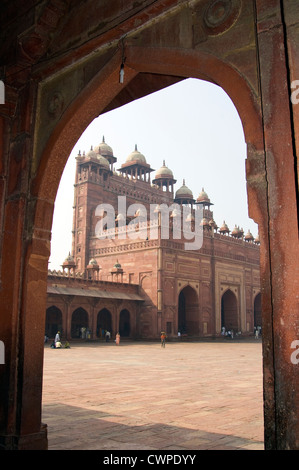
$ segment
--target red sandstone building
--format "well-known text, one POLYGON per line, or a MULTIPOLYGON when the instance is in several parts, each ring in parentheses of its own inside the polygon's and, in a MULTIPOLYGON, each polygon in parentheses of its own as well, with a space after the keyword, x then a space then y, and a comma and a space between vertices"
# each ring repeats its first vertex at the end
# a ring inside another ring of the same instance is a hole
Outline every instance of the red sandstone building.
POLYGON ((106 144, 103 137, 103 142, 87 153, 78 153, 74 188, 73 231, 72 252, 63 264, 63 272, 49 271, 46 325, 46 333, 52 337, 59 328, 67 338, 87 337, 93 339, 100 338, 106 329, 111 330, 113 337, 119 330, 121 337, 136 338, 157 338, 163 329, 169 337, 177 337, 178 332, 189 337, 199 337, 220 335, 223 328, 247 335, 253 333, 254 328, 261 325, 260 275, 259 264, 259 240, 249 232, 244 236, 244 231, 236 226, 231 232, 225 222, 218 228, 213 218, 212 203, 203 189, 196 200, 185 183, 174 192, 175 179, 173 173, 164 163, 151 179, 153 170, 137 147, 119 168, 115 169, 117 161, 110 146, 106 144), (200 233, 198 249, 195 243, 195 233, 200 233))

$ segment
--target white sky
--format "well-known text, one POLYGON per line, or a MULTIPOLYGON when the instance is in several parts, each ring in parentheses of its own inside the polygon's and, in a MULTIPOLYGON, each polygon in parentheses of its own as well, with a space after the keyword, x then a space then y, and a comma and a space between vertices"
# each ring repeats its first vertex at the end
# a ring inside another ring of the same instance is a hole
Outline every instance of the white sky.
POLYGON ((258 227, 248 216, 245 169, 246 147, 242 125, 237 111, 229 97, 221 88, 207 82, 195 79, 189 79, 131 103, 101 116, 94 120, 82 135, 73 149, 64 171, 56 198, 52 232, 51 254, 49 268, 58 270, 71 249, 73 190, 75 174, 75 158, 79 150, 86 152, 100 143, 104 135, 107 144, 111 146, 118 160, 114 167, 118 169, 137 144, 138 149, 144 156, 153 169, 158 170, 162 165, 164 159, 166 164, 173 172, 176 180, 175 191, 179 188, 185 179, 186 185, 192 190, 195 200, 203 187, 213 203, 214 221, 220 226, 224 219, 232 231, 236 223, 246 233, 249 228, 255 237, 258 232, 258 227))

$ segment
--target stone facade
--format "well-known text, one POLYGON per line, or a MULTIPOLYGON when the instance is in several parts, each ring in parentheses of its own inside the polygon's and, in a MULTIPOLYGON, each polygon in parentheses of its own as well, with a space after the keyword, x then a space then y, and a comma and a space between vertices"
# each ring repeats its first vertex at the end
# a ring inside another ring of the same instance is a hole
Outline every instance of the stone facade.
POLYGON ((163 329, 169 337, 177 337, 178 332, 189 337, 218 336, 224 329, 238 334, 252 334, 255 327, 261 326, 261 318, 257 306, 260 295, 259 239, 237 227, 230 231, 225 222, 218 228, 213 218, 212 203, 203 189, 196 200, 185 183, 174 193, 175 179, 171 170, 164 163, 151 180, 152 169, 141 152, 136 148, 116 172, 115 167, 117 162, 112 149, 103 139, 102 143, 77 156, 74 194, 72 252, 63 264, 63 273, 51 272, 48 279, 48 292, 46 326, 47 335, 54 336, 55 328, 60 330, 67 339, 80 337, 80 326, 88 329, 90 338, 94 339, 102 337, 102 327, 111 329, 113 337, 119 330, 122 337, 139 338, 157 338, 163 329), (125 303, 126 295, 134 289, 141 299, 125 303), (200 247, 195 249, 195 231, 201 234, 200 247), (190 218, 190 241, 186 237, 186 220, 190 218), (110 225, 104 209, 113 211, 110 225), (108 289, 112 294, 109 300, 102 293, 108 289), (124 310, 127 314, 126 328, 123 323, 124 310), (78 310, 82 310, 80 320, 78 310), (106 317, 102 319, 104 309, 106 317))

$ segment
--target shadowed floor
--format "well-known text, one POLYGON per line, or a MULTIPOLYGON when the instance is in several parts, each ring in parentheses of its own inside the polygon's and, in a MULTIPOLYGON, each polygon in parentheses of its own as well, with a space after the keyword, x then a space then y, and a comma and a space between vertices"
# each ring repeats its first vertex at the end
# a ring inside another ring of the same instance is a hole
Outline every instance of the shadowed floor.
POLYGON ((252 339, 233 340, 226 339, 217 341, 183 342, 168 342, 164 350, 159 343, 123 342, 118 346, 113 343, 72 343, 70 349, 54 350, 45 345, 43 392, 43 422, 48 425, 49 450, 179 450, 263 450, 262 349, 261 341, 252 339))

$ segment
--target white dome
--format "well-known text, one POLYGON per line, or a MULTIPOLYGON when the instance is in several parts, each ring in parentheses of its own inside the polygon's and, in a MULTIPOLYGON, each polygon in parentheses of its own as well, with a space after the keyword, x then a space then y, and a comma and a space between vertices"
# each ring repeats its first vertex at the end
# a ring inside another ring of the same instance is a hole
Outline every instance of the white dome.
POLYGON ((142 153, 137 150, 137 145, 135 145, 135 150, 132 152, 130 154, 127 158, 126 161, 126 163, 135 162, 135 161, 139 163, 143 163, 147 164, 146 159, 142 153))

